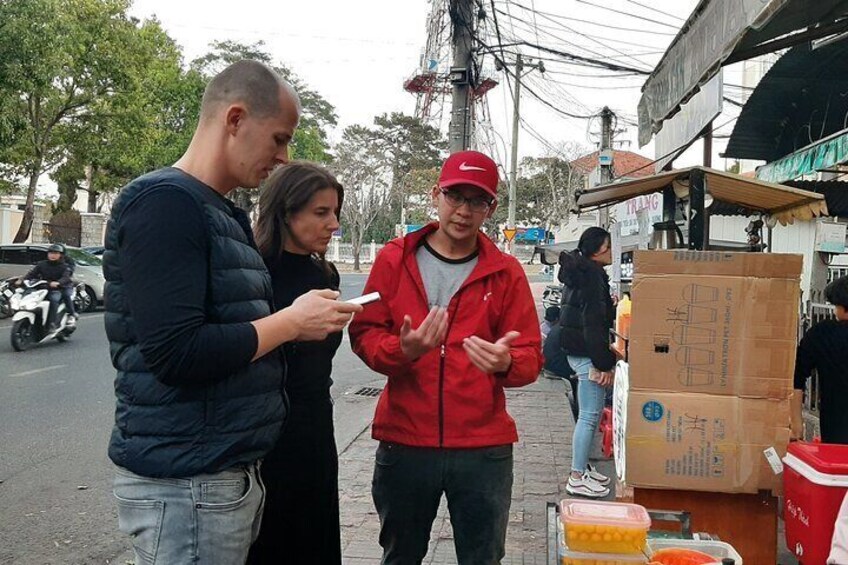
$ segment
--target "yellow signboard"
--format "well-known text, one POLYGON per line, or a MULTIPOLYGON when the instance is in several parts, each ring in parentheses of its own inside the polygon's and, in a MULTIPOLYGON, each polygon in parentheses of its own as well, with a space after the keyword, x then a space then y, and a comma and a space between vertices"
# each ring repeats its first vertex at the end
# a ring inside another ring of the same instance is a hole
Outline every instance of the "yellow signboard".
POLYGON ((508 242, 512 242, 516 234, 517 230, 514 228, 508 228, 503 230, 503 233, 505 237, 508 242))

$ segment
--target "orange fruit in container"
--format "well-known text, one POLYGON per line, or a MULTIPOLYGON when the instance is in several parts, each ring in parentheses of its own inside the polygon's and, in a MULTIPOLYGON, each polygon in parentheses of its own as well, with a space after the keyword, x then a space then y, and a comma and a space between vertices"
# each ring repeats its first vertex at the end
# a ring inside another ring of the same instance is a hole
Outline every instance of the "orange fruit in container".
POLYGON ((659 565, 703 565, 717 562, 717 558, 699 551, 688 549, 669 548, 662 549, 654 553, 651 558, 651 563, 659 565))
POLYGON ((640 554, 646 549, 647 533, 650 528, 651 520, 643 506, 632 504, 565 499, 560 503, 561 519, 565 529, 565 538, 569 548, 576 552, 611 554, 640 554))

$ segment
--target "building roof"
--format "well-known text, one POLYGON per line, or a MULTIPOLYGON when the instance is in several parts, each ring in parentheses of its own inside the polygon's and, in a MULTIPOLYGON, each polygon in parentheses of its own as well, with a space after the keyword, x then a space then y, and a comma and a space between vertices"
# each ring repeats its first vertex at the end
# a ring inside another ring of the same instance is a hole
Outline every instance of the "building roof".
POLYGON ((774 161, 845 129, 845 117, 848 110, 848 98, 840 95, 848 90, 848 42, 841 41, 812 49, 810 42, 791 49, 775 63, 758 84, 741 110, 724 153, 727 157, 757 160, 774 161))
MULTIPOLYGON (((614 173, 614 177, 625 176, 628 178, 638 178, 652 175, 654 172, 652 165, 654 161, 631 151, 618 150, 614 150, 613 169, 614 173)), ((573 160, 570 164, 582 174, 587 175, 598 167, 598 157, 599 151, 591 153, 573 160)))

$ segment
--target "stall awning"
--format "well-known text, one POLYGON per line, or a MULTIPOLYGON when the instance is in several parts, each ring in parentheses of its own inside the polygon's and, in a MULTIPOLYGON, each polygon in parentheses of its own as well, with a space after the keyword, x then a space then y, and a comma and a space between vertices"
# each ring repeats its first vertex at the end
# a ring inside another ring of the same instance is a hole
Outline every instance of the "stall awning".
POLYGON ((585 191, 579 194, 577 204, 580 210, 622 202, 635 197, 649 194, 671 188, 680 196, 688 192, 689 179, 693 171, 703 170, 707 192, 717 201, 768 214, 774 217, 782 224, 792 223, 796 219, 807 220, 828 214, 825 200, 822 195, 795 188, 770 183, 734 174, 701 167, 692 167, 667 172, 640 179, 609 184, 585 191))
POLYGON ((839 24, 831 25, 848 15, 848 0, 701 0, 667 50, 660 62, 644 84, 638 109, 639 119, 639 143, 644 146, 662 126, 663 121, 678 111, 679 107, 698 91, 700 87, 713 77, 722 65, 790 46, 792 42, 771 47, 770 41, 795 31, 806 30, 804 37, 813 37, 831 30, 833 34, 844 28, 839 24))
MULTIPOLYGON (((848 91, 848 39, 815 48, 808 44, 793 48, 776 61, 751 93, 736 122, 723 156, 732 158, 774 161, 845 129, 845 116, 848 111, 848 98, 842 95, 848 91)), ((780 178, 757 175, 764 180, 778 183, 795 176, 780 178)))

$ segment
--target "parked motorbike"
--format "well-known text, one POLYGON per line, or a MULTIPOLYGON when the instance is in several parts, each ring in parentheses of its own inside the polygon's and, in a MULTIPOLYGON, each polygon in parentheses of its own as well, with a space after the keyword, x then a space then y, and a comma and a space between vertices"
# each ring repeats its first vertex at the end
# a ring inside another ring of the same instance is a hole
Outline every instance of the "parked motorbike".
POLYGON ((11 333, 11 343, 15 351, 24 351, 35 345, 54 339, 61 342, 65 342, 76 329, 62 301, 58 304, 56 314, 57 328, 49 331, 47 322, 50 304, 48 298, 50 290, 49 281, 39 280, 37 281, 23 281, 23 286, 18 288, 10 299, 10 306, 13 313, 13 323, 11 333))
POLYGON ((75 292, 73 301, 75 310, 77 314, 84 312, 89 312, 92 308, 92 303, 94 298, 86 289, 85 283, 81 282, 75 284, 75 292))
POLYGON ((9 318, 12 314, 10 300, 14 293, 14 281, 17 279, 13 277, 5 280, 0 280, 0 319, 9 318))

